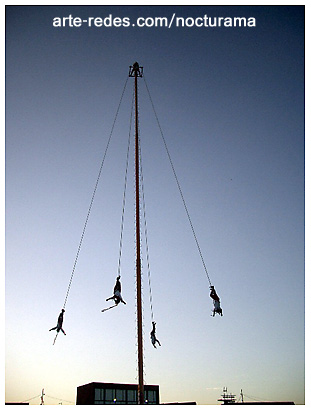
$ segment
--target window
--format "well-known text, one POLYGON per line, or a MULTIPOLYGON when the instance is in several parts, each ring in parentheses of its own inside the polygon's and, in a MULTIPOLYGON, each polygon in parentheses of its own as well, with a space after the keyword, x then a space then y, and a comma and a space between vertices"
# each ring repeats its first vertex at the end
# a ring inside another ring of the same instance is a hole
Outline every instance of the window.
POLYGON ((104 404, 104 389, 96 388, 95 391, 95 396, 94 403, 97 404, 104 404))
POLYGON ((115 398, 116 400, 116 404, 126 404, 126 393, 125 389, 116 389, 116 394, 115 398))
POLYGON ((145 402, 148 404, 157 404, 157 395, 156 391, 152 390, 145 390, 145 402))
POLYGON ((105 389, 105 404, 115 404, 116 402, 116 396, 115 389, 105 389))
POLYGON ((128 390, 127 391, 127 404, 137 404, 137 391, 135 390, 130 389, 128 390))
MULTIPOLYGON (((94 405, 101 405, 105 404, 110 405, 116 404, 123 405, 129 404, 130 405, 134 405, 138 404, 138 392, 137 387, 128 385, 118 385, 116 384, 113 388, 113 385, 110 385, 111 388, 106 388, 104 383, 101 388, 96 387, 94 391, 94 405)), ((149 387, 145 387, 144 394, 145 404, 157 404, 158 398, 158 391, 151 386, 149 387)))

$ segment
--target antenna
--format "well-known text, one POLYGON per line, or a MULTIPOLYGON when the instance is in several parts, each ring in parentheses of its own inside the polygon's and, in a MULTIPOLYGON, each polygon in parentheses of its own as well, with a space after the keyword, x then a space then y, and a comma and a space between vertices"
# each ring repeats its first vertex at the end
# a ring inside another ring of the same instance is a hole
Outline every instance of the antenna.
POLYGON ((223 405, 232 404, 236 403, 236 396, 233 394, 232 393, 228 394, 226 393, 228 392, 227 387, 224 387, 223 389, 223 393, 222 398, 218 399, 218 401, 223 401, 223 405))

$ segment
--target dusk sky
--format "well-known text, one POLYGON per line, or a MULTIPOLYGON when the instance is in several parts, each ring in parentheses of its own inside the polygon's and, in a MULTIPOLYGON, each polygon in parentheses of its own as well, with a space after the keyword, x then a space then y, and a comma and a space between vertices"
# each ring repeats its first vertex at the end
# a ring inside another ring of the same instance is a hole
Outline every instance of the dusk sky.
POLYGON ((154 318, 161 347, 154 349, 148 336, 152 328, 146 255, 142 240, 145 383, 160 385, 160 402, 195 401, 200 405, 216 405, 224 386, 238 397, 242 388, 246 399, 305 402, 305 335, 304 168, 305 164, 304 107, 304 6, 164 6, 6 6, 6 156, 5 401, 40 403, 39 395, 44 387, 46 404, 75 404, 77 386, 93 382, 137 383, 133 139, 130 148, 121 266, 122 295, 127 304, 104 313, 117 276, 125 169, 134 79, 128 80, 103 167, 67 301, 63 327, 67 335, 59 334, 55 345, 53 328, 63 305, 91 198, 130 66, 137 60, 144 69, 144 79, 139 79, 139 119, 154 318), (175 17, 254 17, 256 27, 140 27, 136 26, 122 27, 53 27, 54 17, 117 17, 135 22, 140 17, 170 17, 175 13, 175 17), (187 206, 210 278, 220 297, 224 316, 211 317, 213 305, 209 293, 209 285, 148 95, 146 81, 187 206))

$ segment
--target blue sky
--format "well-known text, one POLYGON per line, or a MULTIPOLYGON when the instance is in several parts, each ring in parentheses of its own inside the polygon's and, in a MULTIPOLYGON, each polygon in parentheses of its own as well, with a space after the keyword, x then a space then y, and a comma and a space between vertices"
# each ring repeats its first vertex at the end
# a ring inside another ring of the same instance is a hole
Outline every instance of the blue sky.
MULTIPOLYGON (((59 335, 56 345, 52 346, 54 335, 47 331, 55 324, 64 300, 84 223, 101 162, 130 65, 137 60, 144 68, 144 73, 189 211, 211 280, 220 295, 224 316, 212 318, 209 286, 157 125, 143 80, 139 80, 139 111, 154 316, 161 347, 155 351, 149 340, 151 326, 146 259, 143 255, 144 281, 145 380, 147 384, 159 384, 161 401, 195 401, 199 404, 216 404, 224 386, 237 395, 241 388, 247 395, 268 400, 286 400, 304 404, 304 37, 304 8, 280 6, 92 6, 10 7, 6 11, 6 390, 6 401, 22 401, 39 395, 43 387, 47 395, 74 403, 77 386, 95 381, 136 383, 136 362, 133 158, 131 150, 125 217, 121 278, 126 305, 102 314, 117 274, 124 177, 133 84, 129 79, 105 162, 67 302, 64 325, 67 335, 59 335), (257 19, 255 28, 94 28, 53 28, 52 21, 55 16, 109 16, 130 17, 169 16, 173 13, 179 16, 252 16, 257 19)), ((57 404, 57 400, 46 398, 46 403, 57 404)))

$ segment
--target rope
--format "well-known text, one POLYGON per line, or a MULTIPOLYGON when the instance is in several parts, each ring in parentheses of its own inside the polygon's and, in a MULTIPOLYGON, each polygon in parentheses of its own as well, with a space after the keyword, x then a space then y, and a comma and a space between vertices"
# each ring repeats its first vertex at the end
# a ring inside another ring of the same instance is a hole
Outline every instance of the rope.
POLYGON ((187 216, 197 247, 206 275, 210 285, 211 286, 212 284, 206 267, 199 243, 193 226, 187 206, 185 201, 177 175, 172 161, 164 135, 156 112, 146 80, 144 75, 143 79, 149 96, 149 97, 154 113, 164 144, 170 163, 181 197, 187 216))
POLYGON ((111 130, 106 147, 102 161, 100 167, 96 182, 91 199, 86 218, 82 232, 79 244, 74 263, 66 295, 64 302, 63 308, 65 309, 72 282, 76 267, 81 248, 86 229, 93 204, 95 196, 99 182, 103 167, 106 156, 112 135, 120 108, 128 81, 128 77, 127 77, 116 112, 111 130))
MULTIPOLYGON (((44 394, 44 396, 55 400, 66 402, 74 404, 72 401, 68 401, 68 400, 61 399, 54 397, 44 394)), ((20 402, 21 404, 33 400, 42 396, 42 394, 41 394, 39 395, 38 395, 29 399, 25 400, 20 402)))
POLYGON ((53 344, 54 346, 58 335, 58 332, 57 332, 53 342, 53 344))
POLYGON ((134 96, 134 91, 133 89, 132 103, 131 108, 130 121, 129 132, 128 143, 126 161, 125 180, 124 185, 123 198, 122 213, 121 224, 120 243, 119 250, 118 271, 118 275, 122 274, 121 273, 121 261, 122 251, 123 241, 124 219, 126 194, 127 182, 128 168, 129 162, 129 158, 130 144, 131 136, 132 120, 133 116, 134 96))
POLYGON ((40 394, 36 396, 26 400, 18 402, 20 403, 20 404, 31 401, 31 400, 41 397, 41 394, 40 394))
POLYGON ((151 285, 151 280, 150 261, 149 254, 148 237, 147 232, 146 211, 145 201, 144 188, 144 184, 143 177, 142 162, 141 149, 141 145, 139 144, 140 166, 141 181, 142 197, 143 208, 144 226, 145 243, 146 249, 147 270, 148 274, 149 294, 151 317, 152 322, 154 321, 153 306, 152 294, 151 285))
POLYGON ((246 394, 243 392, 243 396, 250 399, 257 401, 265 401, 267 402, 271 400, 269 400, 257 397, 250 396, 246 394))
POLYGON ((74 404, 74 402, 58 398, 54 397, 44 394, 45 396, 45 397, 59 401, 66 402, 74 404))

